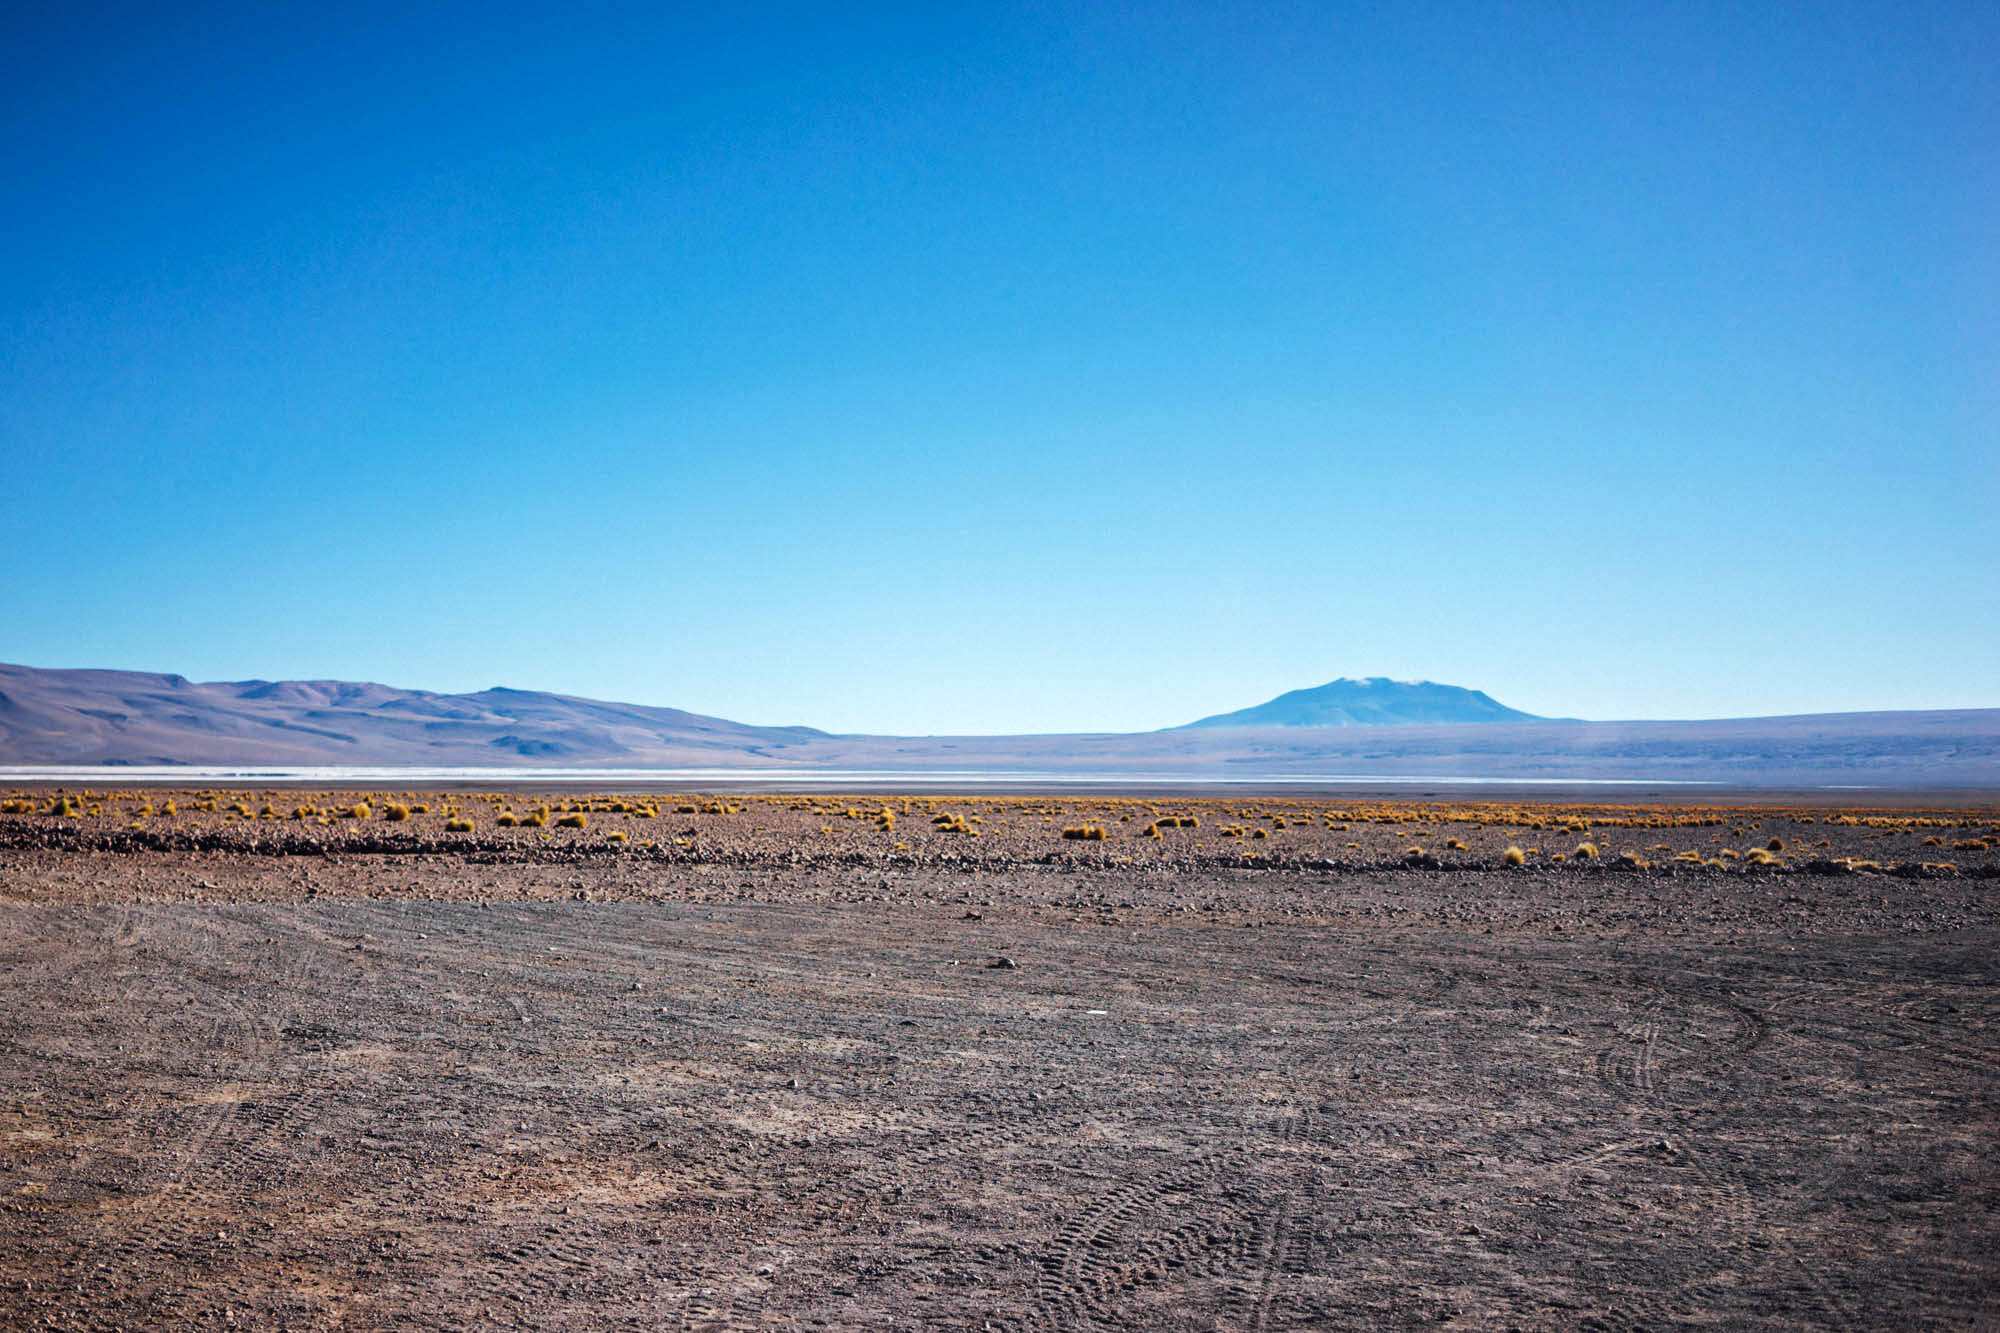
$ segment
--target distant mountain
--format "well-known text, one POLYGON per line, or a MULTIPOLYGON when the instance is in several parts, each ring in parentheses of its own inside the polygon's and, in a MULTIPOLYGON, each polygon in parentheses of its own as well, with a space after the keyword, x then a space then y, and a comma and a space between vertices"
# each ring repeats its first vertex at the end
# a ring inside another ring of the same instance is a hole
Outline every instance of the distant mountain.
POLYGON ((1291 691, 1254 707, 1204 718, 1176 729, 1227 727, 1334 727, 1541 721, 1536 716, 1503 706, 1481 691, 1427 681, 1400 681, 1382 677, 1342 678, 1318 687, 1291 691))
POLYGON ((1747 787, 1826 785, 2000 790, 2000 709, 1861 713, 1703 721, 1585 722, 1530 718, 1471 690, 1426 683, 1339 681, 1185 727, 1138 734, 907 737, 828 734, 808 727, 762 727, 676 710, 501 688, 456 695, 337 681, 195 683, 176 675, 0 666, 0 766, 96 766, 723 769, 788 770, 824 786, 854 772, 929 773, 945 788, 967 774, 1032 783, 1064 775, 1131 781, 1475 780, 1484 782, 1593 780, 1718 782, 1747 787))
POLYGON ((260 681, 196 683, 177 675, 101 670, 52 670, 0 664, 0 761, 25 764, 230 764, 483 766, 552 765, 708 766, 770 762, 784 751, 827 734, 807 727, 759 727, 667 708, 613 703, 505 688, 455 695, 339 681, 260 681))

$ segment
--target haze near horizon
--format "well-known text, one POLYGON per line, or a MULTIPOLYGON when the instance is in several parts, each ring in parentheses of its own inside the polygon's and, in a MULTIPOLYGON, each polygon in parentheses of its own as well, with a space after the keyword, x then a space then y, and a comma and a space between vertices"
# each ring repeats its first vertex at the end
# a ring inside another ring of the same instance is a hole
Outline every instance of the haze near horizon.
POLYGON ((1152 730, 1350 675, 1453 681, 1529 713, 1600 718, 1711 717, 1998 705, 2000 367, 1999 16, 1990 7, 1849 5, 1602 14, 1533 6, 1352 13, 1007 6, 976 16, 762 7, 700 17, 636 7, 348 9, 336 17, 123 8, 8 17, 0 125, 20 171, 0 211, 0 403, 1 661, 238 679, 347 679, 456 693, 499 685, 878 734, 1152 730))

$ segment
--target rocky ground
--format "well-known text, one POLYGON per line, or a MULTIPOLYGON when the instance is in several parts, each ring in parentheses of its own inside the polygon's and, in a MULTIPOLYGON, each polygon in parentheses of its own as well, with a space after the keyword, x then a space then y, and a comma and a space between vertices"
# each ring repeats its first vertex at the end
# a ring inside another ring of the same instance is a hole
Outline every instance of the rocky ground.
POLYGON ((1981 1323, 2000 1301, 2000 941, 1993 811, 1344 806, 1337 801, 905 800, 813 797, 477 797, 439 793, 77 793, 73 816, 38 789, 0 819, 0 1325, 27 1327, 1463 1327, 1939 1327, 1981 1323))

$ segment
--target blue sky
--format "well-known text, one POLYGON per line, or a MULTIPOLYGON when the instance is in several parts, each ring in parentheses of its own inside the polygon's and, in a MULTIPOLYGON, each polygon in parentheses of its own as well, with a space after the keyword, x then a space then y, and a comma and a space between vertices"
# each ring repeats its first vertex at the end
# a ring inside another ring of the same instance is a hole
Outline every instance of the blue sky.
POLYGON ((1525 710, 1610 719, 2000 703, 2000 11, 1989 5, 1002 6, 946 17, 936 8, 725 7, 716 15, 580 4, 328 11, 98 6, 7 17, 0 41, 0 129, 12 169, 0 210, 0 661, 176 671, 198 678, 361 678, 449 691, 507 684, 835 729, 913 732, 1152 728, 1347 675, 1423 676, 1478 687, 1525 710))

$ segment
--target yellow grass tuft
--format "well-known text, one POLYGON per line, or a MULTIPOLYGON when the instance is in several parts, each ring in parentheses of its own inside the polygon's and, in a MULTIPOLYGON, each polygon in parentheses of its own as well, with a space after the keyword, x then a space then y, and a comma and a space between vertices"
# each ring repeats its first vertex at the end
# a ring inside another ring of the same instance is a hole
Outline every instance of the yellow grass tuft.
POLYGON ((1092 824, 1064 828, 1061 833, 1062 839, 1073 840, 1103 841, 1107 836, 1103 827, 1092 824))
POLYGON ((566 813, 557 818, 555 827, 583 829, 587 826, 587 816, 579 811, 566 813))
POLYGON ((1510 845, 1503 853, 1503 863, 1509 866, 1520 866, 1525 864, 1526 856, 1520 847, 1510 845))
POLYGON ((474 831, 475 826, 471 818, 447 818, 444 831, 456 833, 469 833, 474 831))

